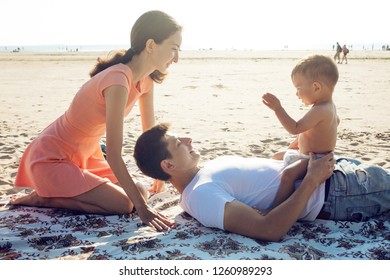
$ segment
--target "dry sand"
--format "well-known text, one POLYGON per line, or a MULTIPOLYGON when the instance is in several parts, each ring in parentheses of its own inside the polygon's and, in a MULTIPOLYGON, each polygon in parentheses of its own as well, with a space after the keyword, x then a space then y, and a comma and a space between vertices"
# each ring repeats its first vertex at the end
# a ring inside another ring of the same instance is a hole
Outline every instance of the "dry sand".
MULTIPOLYGON (((292 117, 297 119, 307 111, 296 97, 290 78, 291 69, 299 59, 307 55, 317 53, 333 56, 332 51, 276 51, 272 52, 258 51, 231 51, 227 52, 211 51, 183 51, 178 64, 171 66, 169 75, 164 83, 155 87, 155 105, 157 122, 164 121, 171 122, 176 133, 192 136, 194 148, 200 152, 204 161, 223 154, 233 154, 245 156, 268 157, 274 152, 285 149, 293 139, 281 126, 271 110, 261 103, 262 93, 269 92, 276 94, 292 117)), ((30 141, 44 128, 65 111, 79 87, 88 79, 88 73, 99 56, 106 56, 101 53, 0 53, 0 209, 5 209, 10 196, 21 190, 13 188, 13 182, 22 153, 30 141)), ((334 94, 334 98, 341 120, 335 154, 352 157, 390 169, 390 52, 382 51, 352 51, 349 55, 348 64, 339 65, 340 78, 334 94)), ((125 121, 124 154, 125 161, 132 161, 132 152, 135 140, 141 131, 138 108, 136 106, 125 121)))

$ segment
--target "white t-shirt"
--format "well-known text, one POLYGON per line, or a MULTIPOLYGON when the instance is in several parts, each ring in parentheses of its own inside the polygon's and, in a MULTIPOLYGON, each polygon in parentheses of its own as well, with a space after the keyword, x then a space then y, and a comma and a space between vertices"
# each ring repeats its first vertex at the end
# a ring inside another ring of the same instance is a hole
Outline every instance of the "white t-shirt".
MULTIPOLYGON (((260 158, 246 158, 235 156, 222 156, 206 163, 200 170, 184 190, 181 196, 180 203, 181 208, 205 226, 223 229, 224 212, 225 204, 234 200, 242 202, 252 207, 256 206, 260 210, 267 210, 271 205, 277 192, 280 182, 280 178, 285 165, 282 161, 260 158)), ((324 187, 317 188, 310 198, 305 208, 299 217, 300 220, 306 220, 310 221, 315 220, 323 205, 324 201, 324 187)))

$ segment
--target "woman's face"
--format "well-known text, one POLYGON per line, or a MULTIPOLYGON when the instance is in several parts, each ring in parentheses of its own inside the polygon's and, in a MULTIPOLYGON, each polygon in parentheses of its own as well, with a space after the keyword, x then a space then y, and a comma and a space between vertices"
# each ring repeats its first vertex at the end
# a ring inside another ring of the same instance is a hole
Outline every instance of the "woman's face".
POLYGON ((162 73, 166 73, 168 68, 173 62, 177 63, 179 58, 179 52, 182 41, 182 35, 181 31, 177 31, 165 40, 160 44, 155 44, 152 55, 152 59, 156 69, 162 73))

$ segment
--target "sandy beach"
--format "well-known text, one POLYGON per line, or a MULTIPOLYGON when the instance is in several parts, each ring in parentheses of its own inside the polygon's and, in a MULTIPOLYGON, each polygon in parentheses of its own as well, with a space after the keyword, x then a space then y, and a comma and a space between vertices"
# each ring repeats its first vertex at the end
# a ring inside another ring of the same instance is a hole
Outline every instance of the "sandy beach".
MULTIPOLYGON (((285 149, 293 138, 281 126, 271 110, 261 103, 262 93, 269 92, 276 94, 292 117, 298 119, 307 110, 296 97, 290 77, 291 69, 299 59, 309 54, 319 53, 333 56, 333 51, 219 51, 183 51, 178 64, 171 66, 169 76, 164 83, 155 87, 155 101, 156 117, 158 122, 170 122, 178 134, 190 135, 193 139, 193 147, 200 152, 204 161, 223 154, 233 154, 245 156, 268 157, 274 152, 285 149)), ((1 209, 5 209, 10 196, 21 191, 12 186, 17 171, 18 163, 26 146, 43 129, 66 110, 78 88, 89 78, 88 73, 98 56, 105 56, 104 53, 81 52, 75 53, 10 53, 2 52, 0 56, 0 153, 0 181, 1 209)), ((348 64, 339 64, 340 78, 334 94, 334 98, 341 120, 335 154, 357 158, 365 162, 377 164, 390 169, 390 71, 390 52, 382 51, 352 51, 348 56, 348 64)), ((141 131, 138 108, 136 106, 125 121, 124 154, 125 161, 133 161, 132 152, 135 141, 141 131)))
MULTIPOLYGON (((186 260, 315 259, 363 259, 378 260, 389 259, 389 213, 368 221, 356 222, 337 222, 318 219, 311 223, 297 222, 280 243, 268 243, 219 230, 204 227, 183 211, 178 204, 180 195, 168 184, 165 192, 151 195, 149 205, 174 220, 177 226, 168 232, 161 233, 142 225, 136 212, 126 215, 112 215, 106 216, 75 213, 61 209, 28 207, 10 207, 10 197, 23 195, 29 190, 13 186, 20 158, 28 144, 48 125, 66 110, 80 86, 89 79, 88 73, 98 57, 106 53, 76 52, 50 53, 0 53, 0 256, 1 260, 45 259, 58 260, 182 260, 186 260)), ((233 154, 248 157, 269 157, 276 151, 284 150, 294 138, 283 129, 272 111, 262 104, 261 97, 266 91, 276 94, 291 116, 298 120, 309 108, 303 106, 296 96, 290 77, 291 70, 298 60, 307 55, 317 53, 333 56, 333 52, 295 51, 181 51, 179 63, 170 67, 170 74, 163 84, 155 86, 155 114, 158 122, 170 122, 178 135, 190 135, 193 139, 193 147, 202 155, 200 163, 220 155, 233 154)), ((341 121, 335 155, 352 157, 390 169, 390 111, 390 51, 351 51, 348 64, 338 64, 340 76, 334 97, 341 121)), ((135 142, 141 131, 138 104, 125 120, 125 129, 123 155, 135 180, 151 185, 152 180, 143 176, 135 167, 132 155, 135 142)))

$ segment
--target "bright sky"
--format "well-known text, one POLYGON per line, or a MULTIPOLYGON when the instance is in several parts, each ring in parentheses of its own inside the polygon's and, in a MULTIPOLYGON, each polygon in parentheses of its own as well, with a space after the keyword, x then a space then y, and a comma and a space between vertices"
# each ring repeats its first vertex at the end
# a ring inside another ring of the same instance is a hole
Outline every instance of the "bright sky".
POLYGON ((337 41, 343 44, 390 44, 390 37, 388 13, 388 0, 363 0, 359 1, 339 0, 233 0, 84 0, 0 0, 0 46, 45 45, 59 44, 64 45, 129 44, 129 36, 132 25, 141 14, 149 10, 158 9, 166 12, 174 17, 184 27, 182 49, 212 48, 217 49, 253 49, 282 48, 287 45, 291 48, 310 48, 320 45, 333 45, 337 41))

